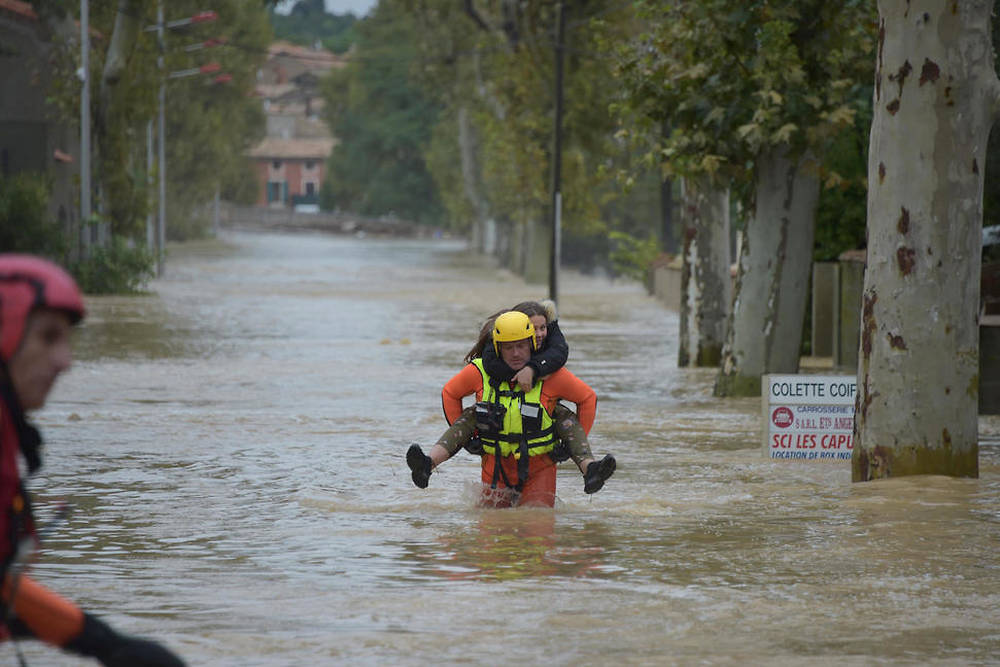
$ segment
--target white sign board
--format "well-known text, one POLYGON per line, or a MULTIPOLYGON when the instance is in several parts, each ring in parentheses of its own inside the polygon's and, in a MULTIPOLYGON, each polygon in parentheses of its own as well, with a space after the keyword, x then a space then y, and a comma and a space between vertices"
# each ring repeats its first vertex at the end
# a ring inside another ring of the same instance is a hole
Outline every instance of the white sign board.
POLYGON ((764 375, 762 379, 762 406, 765 423, 763 445, 765 455, 772 459, 839 461, 850 461, 853 449, 853 433, 856 376, 798 375, 764 375))

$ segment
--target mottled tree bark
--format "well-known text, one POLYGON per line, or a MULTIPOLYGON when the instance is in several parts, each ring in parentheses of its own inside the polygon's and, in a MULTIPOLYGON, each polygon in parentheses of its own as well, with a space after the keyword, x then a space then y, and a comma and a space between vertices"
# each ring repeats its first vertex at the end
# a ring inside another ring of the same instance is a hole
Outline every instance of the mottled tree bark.
POLYGON ((708 177, 698 178, 688 177, 682 181, 682 212, 685 229, 681 286, 678 362, 679 367, 710 367, 719 365, 725 338, 725 330, 731 295, 729 235, 730 223, 728 189, 714 185, 708 177))
POLYGON ((716 396, 752 396, 760 394, 760 377, 766 373, 797 373, 812 257, 816 209, 819 195, 818 168, 810 153, 795 158, 783 147, 769 150, 757 158, 756 209, 743 237, 732 316, 715 391, 716 396))
MULTIPOLYGON (((141 31, 141 21, 143 5, 142 0, 119 0, 112 37, 105 58, 93 127, 96 140, 93 145, 93 164, 102 165, 103 155, 107 155, 108 117, 113 104, 116 88, 125 69, 130 55, 141 31)), ((99 179, 96 184, 99 195, 95 200, 98 211, 107 212, 110 208, 108 202, 104 201, 108 191, 104 180, 110 171, 99 167, 96 171, 99 179)), ((107 246, 111 238, 111 223, 105 220, 99 223, 98 232, 99 246, 107 246)))
POLYGON ((868 260, 864 285, 852 479, 859 481, 915 474, 978 475, 978 316, 984 164, 987 142, 1000 94, 1000 85, 994 72, 990 28, 991 1, 881 0, 878 50, 868 176, 868 260))
POLYGON ((127 65, 129 55, 142 29, 141 20, 143 13, 143 0, 119 0, 112 37, 106 56, 102 74, 100 95, 101 107, 105 109, 110 105, 110 98, 113 88, 118 83, 123 72, 127 65))

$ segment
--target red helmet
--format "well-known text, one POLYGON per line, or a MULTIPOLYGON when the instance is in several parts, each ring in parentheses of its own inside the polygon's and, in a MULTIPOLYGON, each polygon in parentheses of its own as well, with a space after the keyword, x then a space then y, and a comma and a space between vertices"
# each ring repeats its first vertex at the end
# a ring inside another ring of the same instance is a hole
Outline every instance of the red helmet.
POLYGON ((85 312, 81 293, 73 278, 64 270, 52 262, 35 256, 20 254, 0 254, 0 362, 7 362, 15 352, 21 340, 29 313, 36 307, 45 307, 64 311, 69 314, 72 323, 78 323, 83 317, 85 312))

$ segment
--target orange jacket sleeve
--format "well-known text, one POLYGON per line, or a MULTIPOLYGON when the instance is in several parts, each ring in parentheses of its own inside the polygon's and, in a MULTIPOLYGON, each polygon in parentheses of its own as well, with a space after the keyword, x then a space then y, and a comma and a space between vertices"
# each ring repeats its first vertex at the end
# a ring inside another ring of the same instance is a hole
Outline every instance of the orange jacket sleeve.
MULTIPOLYGON (((23 622, 34 634, 38 639, 51 644, 61 646, 80 635, 84 624, 84 614, 76 605, 39 584, 27 576, 21 575, 18 579, 14 594, 13 606, 14 616, 23 622)), ((3 596, 6 601, 10 597, 12 590, 11 582, 9 578, 3 585, 3 596)))
POLYGON ((478 368, 472 364, 467 364, 463 369, 449 380, 442 389, 442 405, 447 422, 451 424, 462 414, 462 399, 466 396, 475 394, 478 401, 482 394, 482 376, 478 368))
POLYGON ((588 435, 596 416, 597 397, 595 391, 571 372, 564 367, 545 378, 542 385, 542 396, 543 404, 551 415, 557 401, 563 399, 576 404, 578 421, 588 435))

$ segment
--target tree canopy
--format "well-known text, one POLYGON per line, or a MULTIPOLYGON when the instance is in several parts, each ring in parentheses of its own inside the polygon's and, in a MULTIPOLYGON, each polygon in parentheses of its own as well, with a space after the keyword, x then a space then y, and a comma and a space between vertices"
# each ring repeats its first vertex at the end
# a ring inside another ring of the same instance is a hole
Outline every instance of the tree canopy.
MULTIPOLYGON (((168 213, 168 236, 183 239, 199 233, 197 223, 192 222, 194 209, 210 200, 217 186, 231 199, 249 199, 255 195, 244 151, 263 133, 264 121, 260 101, 251 95, 259 65, 263 62, 271 35, 264 6, 235 0, 219 0, 213 4, 218 20, 167 31, 164 48, 164 68, 161 73, 157 63, 160 51, 155 32, 141 29, 156 24, 156 0, 135 0, 130 7, 137 14, 128 16, 141 27, 134 40, 125 46, 123 66, 114 92, 103 107, 94 98, 96 177, 102 188, 95 202, 117 236, 141 237, 149 201, 146 167, 146 124, 156 116, 158 91, 161 77, 215 62, 221 66, 216 74, 166 78, 168 213), (226 44, 192 51, 190 47, 221 37, 226 44), (215 82, 217 74, 229 75, 225 82, 215 82)), ((79 117, 79 91, 75 83, 79 54, 72 44, 63 42, 54 59, 56 88, 52 92, 52 100, 70 123, 79 117)), ((98 37, 92 41, 91 80, 100 82, 119 11, 118 0, 91 0, 89 22, 98 37)), ((205 9, 194 0, 177 0, 166 7, 166 20, 190 17, 205 9)))
POLYGON ((638 10, 641 23, 632 39, 619 46, 619 74, 624 90, 619 107, 625 120, 646 119, 625 129, 626 133, 649 132, 658 136, 661 123, 668 122, 671 130, 658 149, 667 174, 724 173, 725 180, 746 180, 756 155, 772 146, 789 145, 796 151, 825 147, 841 130, 852 125, 866 97, 870 97, 874 26, 872 7, 860 0, 798 2, 766 0, 738 3, 721 0, 701 0, 679 3, 641 2, 638 10))
POLYGON ((402 2, 383 0, 371 17, 359 25, 356 47, 348 67, 333 71, 323 84, 326 119, 338 141, 329 162, 329 173, 322 194, 324 208, 341 208, 369 215, 393 215, 406 219, 430 223, 440 222, 442 211, 437 191, 426 167, 424 154, 441 107, 430 93, 414 83, 410 70, 415 56, 415 24, 402 2))
POLYGON ((340 15, 326 12, 323 0, 297 0, 287 15, 281 14, 272 8, 269 16, 275 38, 307 46, 319 44, 324 48, 338 54, 348 51, 357 39, 356 27, 358 19, 351 13, 340 15))
MULTIPOLYGON (((420 27, 418 81, 437 96, 444 109, 432 138, 429 163, 453 227, 469 228, 474 214, 510 224, 547 223, 550 215, 553 159, 557 6, 530 3, 516 8, 479 2, 473 10, 440 0, 411 2, 420 27), (462 159, 447 159, 457 151, 462 159), (473 206, 471 191, 479 199, 473 206)), ((616 137, 616 120, 609 108, 618 93, 610 83, 613 61, 605 47, 630 11, 628 6, 613 2, 595 1, 566 4, 564 57, 561 190, 562 196, 563 258, 588 266, 608 264, 613 243, 609 231, 627 231, 644 240, 657 231, 659 180, 657 173, 645 172, 628 183, 617 180, 622 167, 638 158, 634 150, 616 137)))

